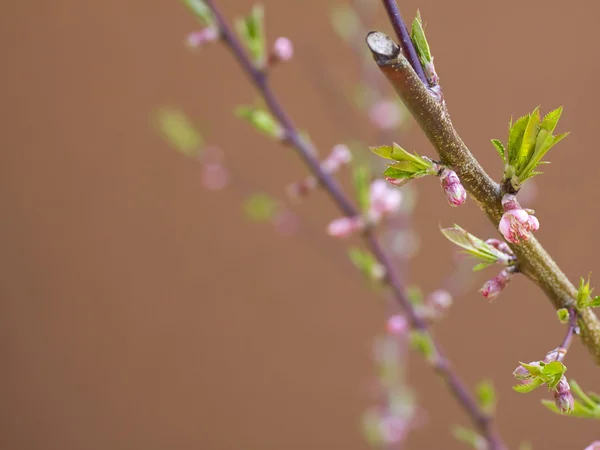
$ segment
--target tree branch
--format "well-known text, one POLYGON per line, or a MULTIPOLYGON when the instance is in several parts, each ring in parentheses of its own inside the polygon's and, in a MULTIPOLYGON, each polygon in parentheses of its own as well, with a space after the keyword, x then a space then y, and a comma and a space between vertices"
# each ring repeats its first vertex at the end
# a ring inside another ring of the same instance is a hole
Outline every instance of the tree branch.
MULTIPOLYGON (((456 172, 471 198, 475 201, 497 228, 502 215, 500 186, 490 178, 467 148, 452 125, 445 103, 439 96, 424 85, 398 47, 388 36, 380 32, 372 32, 367 35, 366 41, 381 72, 385 75, 433 145, 443 163, 449 166, 456 172)), ((510 246, 518 259, 520 271, 537 284, 546 294, 556 309, 573 307, 577 290, 537 240, 533 236, 530 240, 510 246)), ((581 339, 599 365, 600 363, 600 320, 588 307, 578 315, 578 321, 581 331, 581 339)))
MULTIPOLYGON (((285 131, 285 143, 293 147, 340 210, 349 217, 358 216, 360 213, 348 198, 333 177, 323 171, 315 152, 310 143, 302 139, 268 84, 266 74, 255 67, 249 58, 240 42, 225 21, 213 0, 204 0, 212 11, 223 42, 231 51, 244 71, 261 94, 271 113, 280 123, 285 131)), ((404 287, 389 258, 371 229, 367 229, 364 234, 365 241, 373 254, 386 271, 386 280, 396 300, 405 313, 412 328, 421 332, 430 338, 435 348, 435 356, 432 362, 437 373, 443 378, 454 397, 470 417, 473 423, 489 444, 489 450, 502 450, 506 448, 496 431, 490 416, 483 411, 450 365, 442 350, 431 335, 428 324, 417 313, 405 293, 404 287)))

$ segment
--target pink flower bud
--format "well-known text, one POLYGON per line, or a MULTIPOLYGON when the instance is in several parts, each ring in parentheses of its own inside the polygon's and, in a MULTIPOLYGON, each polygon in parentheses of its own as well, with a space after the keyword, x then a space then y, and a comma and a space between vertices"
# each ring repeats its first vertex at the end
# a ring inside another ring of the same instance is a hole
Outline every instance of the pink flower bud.
POLYGON ((504 212, 499 225, 499 230, 508 241, 512 243, 518 243, 522 240, 527 241, 531 236, 531 232, 535 231, 539 229, 539 220, 533 215, 533 211, 529 212, 521 208, 515 196, 511 194, 505 194, 502 200, 502 204, 504 212))
POLYGON ((411 178, 399 178, 385 177, 385 180, 391 184, 398 187, 401 186, 402 186, 407 183, 410 179, 411 178))
POLYGON ((290 60, 293 56, 293 45, 290 39, 283 37, 278 37, 275 41, 273 45, 272 51, 269 59, 271 64, 278 62, 285 62, 290 60))
POLYGON ((435 70, 435 67, 433 63, 433 56, 431 62, 426 62, 424 66, 424 70, 427 76, 431 83, 431 84, 435 85, 439 84, 439 78, 435 70))
POLYGON ((566 353, 566 349, 561 347, 557 347, 546 354, 546 356, 543 361, 543 362, 547 364, 551 362, 558 361, 562 359, 566 353))
POLYGON ((427 306, 431 307, 434 311, 441 314, 446 312, 451 306, 453 301, 452 296, 448 291, 441 289, 435 291, 431 293, 427 296, 426 301, 427 306))
POLYGON ((555 389, 554 394, 555 404, 561 413, 565 414, 569 414, 573 411, 574 407, 574 399, 571 393, 570 387, 568 382, 564 374, 555 389))
POLYGON ((344 238, 349 236, 364 229, 364 220, 359 216, 354 217, 344 217, 333 220, 327 227, 327 233, 334 237, 344 238))
POLYGON ((393 100, 380 100, 372 105, 368 112, 369 118, 375 126, 383 130, 391 130, 397 128, 402 123, 403 115, 401 108, 397 101, 393 100))
POLYGON ((217 27, 208 27, 201 30, 190 33, 187 37, 186 40, 187 45, 191 48, 198 48, 203 45, 207 43, 217 41, 219 38, 219 31, 217 27))
POLYGON ((391 416, 385 416, 380 423, 380 431, 382 440, 388 445, 397 444, 405 439, 407 435, 409 427, 408 426, 408 422, 403 418, 391 416))
POLYGON ((600 450, 600 441, 596 441, 592 443, 587 447, 583 450, 600 450))
POLYGON ((397 336, 401 336, 405 335, 409 328, 408 323, 404 316, 400 315, 393 315, 388 319, 387 324, 387 331, 392 335, 397 336))
POLYGON ((452 206, 457 206, 461 205, 465 202, 467 194, 458 177, 455 172, 449 169, 443 169, 440 175, 440 181, 448 202, 452 206))
POLYGON ((330 154, 325 158, 321 164, 322 169, 329 174, 337 172, 341 166, 346 164, 350 162, 352 157, 350 151, 347 146, 342 144, 337 144, 339 145, 334 146, 330 154))
POLYGON ((511 279, 513 274, 512 269, 506 268, 501 271, 496 277, 486 282, 480 290, 481 294, 486 298, 491 301, 495 299, 506 286, 511 279))
POLYGON ((500 239, 491 238, 485 241, 485 242, 489 245, 506 254, 506 255, 513 256, 514 254, 511 248, 503 241, 498 240, 500 239))

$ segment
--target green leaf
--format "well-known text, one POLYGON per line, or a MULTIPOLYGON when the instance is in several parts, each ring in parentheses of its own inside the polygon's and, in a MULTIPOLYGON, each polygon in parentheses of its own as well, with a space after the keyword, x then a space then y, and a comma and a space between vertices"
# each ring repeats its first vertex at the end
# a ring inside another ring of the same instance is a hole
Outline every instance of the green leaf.
POLYGON ((540 365, 532 364, 528 364, 520 362, 520 365, 524 367, 530 374, 534 376, 538 376, 542 374, 543 370, 544 363, 540 363, 540 365))
POLYGON ((593 298, 590 303, 589 306, 593 308, 600 307, 600 296, 597 296, 593 298))
POLYGON ((175 149, 186 156, 191 157, 197 157, 204 143, 202 137, 188 117, 181 110, 173 108, 163 108, 156 111, 153 118, 154 127, 161 136, 175 149))
POLYGON ((395 143, 388 145, 370 147, 370 150, 377 155, 385 159, 393 160, 394 161, 407 163, 407 167, 413 167, 412 171, 416 171, 429 169, 433 167, 433 163, 428 159, 423 158, 416 153, 412 154, 403 149, 402 147, 395 143))
MULTIPOLYGON (((469 254, 489 265, 498 262, 502 262, 507 260, 507 255, 488 244, 482 240, 472 235, 458 225, 454 225, 454 227, 450 228, 441 229, 442 234, 449 240, 456 245, 464 249, 465 253, 469 254)), ((478 266, 477 265, 475 271, 484 267, 478 266)))
POLYGON ((524 441, 519 444, 518 450, 533 450, 533 446, 530 442, 526 441, 524 441))
POLYGON ((487 448, 487 443, 485 439, 473 430, 466 428, 461 426, 455 425, 452 430, 455 438, 459 441, 468 445, 472 448, 476 450, 483 450, 487 448))
POLYGON ((496 404, 496 399, 495 390, 493 384, 490 380, 482 380, 476 387, 476 392, 480 407, 487 413, 489 414, 493 412, 495 408, 496 404))
POLYGON ((255 193, 247 198, 244 203, 244 210, 246 214, 252 221, 259 222, 267 221, 273 218, 279 209, 279 203, 267 194, 261 193, 255 193))
POLYGON ((558 361, 553 361, 543 366, 541 376, 540 376, 550 389, 554 389, 558 384, 567 369, 562 362, 558 361))
POLYGON ((563 108, 562 106, 548 113, 543 119, 541 123, 541 128, 546 130, 552 133, 557 125, 558 122, 562 114, 563 108))
MULTIPOLYGON (((585 418, 594 419, 600 419, 600 410, 596 411, 585 407, 582 403, 576 400, 574 403, 574 409, 569 415, 573 417, 585 418)), ((553 412, 560 415, 565 415, 560 412, 556 406, 554 401, 543 399, 541 401, 543 405, 553 412)))
POLYGON ((416 49, 422 64, 429 63, 432 61, 432 57, 428 43, 423 28, 421 19, 420 12, 417 12, 417 15, 414 20, 412 26, 411 38, 416 49))
POLYGON ((235 108, 235 114, 236 116, 246 120, 256 129, 260 132, 270 137, 281 139, 284 133, 281 126, 271 114, 264 110, 253 106, 242 105, 235 108))
POLYGON ((506 162, 506 152, 504 146, 501 141, 496 139, 492 139, 491 141, 494 146, 498 152, 504 162, 506 162))
POLYGON ((509 136, 508 147, 508 161, 511 165, 517 160, 521 146, 522 141, 525 130, 529 121, 529 114, 518 119, 513 125, 511 120, 509 136))
POLYGON ((534 151, 539 127, 541 120, 539 110, 539 106, 529 115, 529 119, 523 135, 520 149, 518 151, 518 155, 516 159, 517 175, 520 173, 518 168, 526 164, 529 160, 534 151))
POLYGON ((565 324, 569 322, 570 318, 570 314, 568 309, 566 308, 562 308, 557 311, 558 320, 562 323, 565 324))
POLYGON ((244 18, 236 20, 235 25, 237 31, 241 39, 258 67, 263 67, 266 61, 265 35, 264 30, 264 9, 262 5, 254 5, 249 15, 244 18))
POLYGON ((542 379, 538 378, 534 378, 528 383, 519 384, 514 386, 513 385, 513 389, 517 392, 522 393, 528 393, 543 385, 544 383, 542 379))
POLYGON ((371 174, 369 166, 366 164, 359 164, 354 167, 353 172, 353 181, 357 199, 361 211, 366 212, 369 210, 370 204, 370 188, 371 174))
POLYGON ((435 357, 436 353, 435 347, 432 340, 430 336, 427 332, 417 330, 413 330, 410 334, 410 341, 413 348, 424 356, 427 360, 431 362, 435 357))
POLYGON ((584 405, 592 409, 600 408, 600 402, 595 401, 583 391, 579 384, 575 380, 571 379, 569 383, 571 390, 575 396, 576 396, 581 400, 584 405))
POLYGON ((191 12, 195 14, 200 21, 204 26, 208 26, 214 24, 214 18, 211 9, 207 6, 205 2, 201 0, 182 0, 185 5, 191 12))

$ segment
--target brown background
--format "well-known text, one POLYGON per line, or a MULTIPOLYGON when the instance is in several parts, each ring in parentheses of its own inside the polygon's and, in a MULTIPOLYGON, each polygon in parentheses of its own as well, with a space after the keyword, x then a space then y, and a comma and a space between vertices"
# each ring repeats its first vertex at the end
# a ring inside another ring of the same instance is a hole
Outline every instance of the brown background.
MULTIPOLYGON (((195 56, 182 47, 183 36, 198 25, 177 1, 107 0, 99 2, 39 1, 4 2, 2 16, 2 136, 1 169, 3 209, 0 330, 1 448, 34 450, 201 449, 366 449, 357 426, 361 411, 370 403, 369 387, 374 375, 369 353, 372 337, 382 329, 383 308, 345 262, 343 245, 325 238, 322 227, 336 214, 322 193, 297 208, 307 226, 298 240, 275 236, 270 226, 248 224, 239 208, 243 195, 237 188, 210 194, 199 183, 198 166, 174 152, 152 133, 147 117, 156 106, 180 104, 227 153, 228 161, 250 186, 279 194, 286 184, 305 173, 294 155, 237 122, 230 113, 235 104, 252 102, 256 96, 227 53, 217 45, 195 56)), ((488 138, 505 138, 507 121, 542 103, 544 110, 563 104, 566 111, 561 129, 573 134, 552 153, 552 163, 537 183, 540 194, 534 204, 543 225, 537 235, 573 280, 597 268, 599 216, 593 213, 599 187, 597 142, 598 4, 587 1, 463 1, 406 0, 401 6, 408 17, 420 6, 455 125, 484 166, 497 176, 502 168, 488 138)), ((512 446, 527 438, 539 449, 581 449, 600 434, 599 424, 554 416, 538 405, 543 392, 525 397, 511 392, 511 372, 519 359, 536 359, 560 342, 563 332, 548 301, 528 282, 518 278, 499 300, 490 305, 473 290, 457 301, 448 319, 435 329, 461 374, 471 385, 483 376, 492 376, 500 392, 499 426, 512 446)), ((328 23, 329 1, 266 0, 269 37, 285 34, 296 42, 297 59, 276 72, 273 83, 298 124, 324 149, 347 137, 357 118, 346 112, 339 84, 322 80, 351 81, 358 69, 353 54, 335 38, 328 23)), ((451 269, 452 253, 436 228, 456 222, 489 235, 494 231, 472 203, 457 210, 446 208, 436 182, 423 180, 415 218, 424 247, 411 268, 412 281, 431 291, 451 269)), ((428 428, 412 433, 408 449, 463 448, 449 437, 449 425, 468 422, 421 360, 414 358, 410 375, 429 418, 428 428)), ((570 376, 599 391, 598 372, 578 343, 567 359, 570 376)), ((433 151, 415 126, 401 143, 429 155, 433 151)), ((221 1, 228 18, 248 11, 251 0, 221 1)))

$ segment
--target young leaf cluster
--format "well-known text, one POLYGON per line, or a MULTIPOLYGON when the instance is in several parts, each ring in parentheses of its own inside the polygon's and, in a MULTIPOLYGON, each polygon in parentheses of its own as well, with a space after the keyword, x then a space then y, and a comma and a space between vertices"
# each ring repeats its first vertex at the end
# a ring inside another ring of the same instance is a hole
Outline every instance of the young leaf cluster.
POLYGON ((436 170, 436 164, 432 162, 429 158, 420 156, 416 152, 412 155, 397 144, 393 143, 392 145, 387 145, 370 147, 371 151, 382 158, 394 161, 384 172, 383 176, 387 178, 398 179, 407 181, 411 179, 422 177, 422 176, 435 174, 436 170))
POLYGON ((469 233, 458 225, 455 225, 451 228, 441 229, 442 234, 450 241, 463 249, 464 253, 468 254, 481 261, 474 266, 473 270, 478 271, 498 262, 507 263, 511 262, 511 258, 506 254, 469 233))
POLYGON ((549 389, 555 389, 567 369, 561 361, 555 361, 548 363, 540 362, 537 364, 530 364, 520 363, 529 373, 532 376, 526 380, 526 382, 513 386, 514 390, 521 393, 528 393, 545 384, 547 385, 549 389))
POLYGON ((505 163, 504 182, 509 182, 514 194, 518 191, 526 180, 541 173, 536 169, 540 164, 547 163, 541 160, 551 148, 566 137, 570 133, 563 133, 555 136, 553 133, 559 121, 562 111, 562 106, 548 113, 542 120, 538 107, 531 113, 519 118, 513 125, 512 120, 509 124, 509 137, 506 147, 498 139, 493 139, 492 143, 505 163))
POLYGON ((590 307, 595 308, 600 306, 600 295, 592 298, 591 295, 594 289, 590 287, 589 277, 587 282, 582 278, 580 278, 580 282, 576 298, 576 303, 578 310, 584 309, 590 307))
MULTIPOLYGON (((600 395, 592 392, 585 393, 575 380, 570 380, 569 383, 571 390, 574 395, 574 408, 571 415, 576 417, 596 419, 600 419, 600 395)), ((555 413, 560 414, 560 412, 556 406, 554 401, 548 400, 542 400, 543 405, 555 413)))

